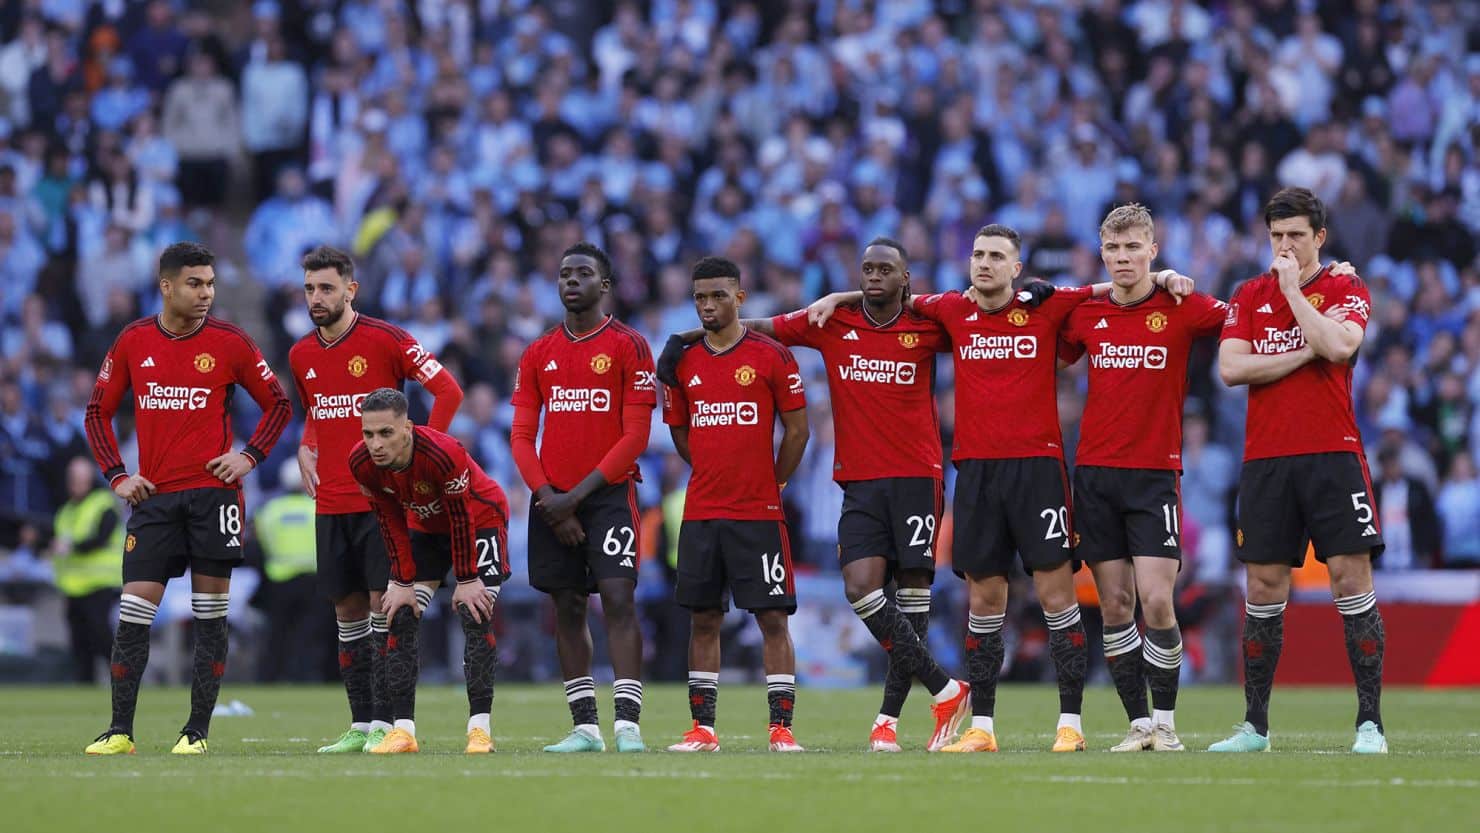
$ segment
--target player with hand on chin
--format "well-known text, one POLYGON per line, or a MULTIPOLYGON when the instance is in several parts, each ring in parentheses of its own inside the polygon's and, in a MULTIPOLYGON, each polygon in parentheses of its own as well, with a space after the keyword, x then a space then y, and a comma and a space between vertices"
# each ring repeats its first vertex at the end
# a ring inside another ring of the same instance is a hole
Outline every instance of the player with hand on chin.
POLYGON ((1365 454, 1355 418, 1351 390, 1353 368, 1371 313, 1371 296, 1360 277, 1320 265, 1319 252, 1326 238, 1327 207, 1307 188, 1285 188, 1271 198, 1264 211, 1273 257, 1269 271, 1242 284, 1232 297, 1219 351, 1219 372, 1226 385, 1249 385, 1244 466, 1240 477, 1237 555, 1247 568, 1247 593, 1243 643, 1246 715, 1232 736, 1209 747, 1212 752, 1266 751, 1270 748, 1268 713, 1274 675, 1283 644, 1283 616, 1289 595, 1292 568, 1303 565, 1308 541, 1329 570, 1334 603, 1342 616, 1347 654, 1354 675, 1358 700, 1354 754, 1388 752, 1380 708, 1385 632, 1374 589, 1371 566, 1385 548, 1365 454))
POLYGON ((350 451, 349 469, 374 509, 390 561, 390 582, 381 600, 389 621, 386 662, 387 686, 395 726, 371 752, 380 755, 418 752, 414 716, 417 679, 419 618, 450 568, 456 579, 452 602, 460 619, 465 640, 463 657, 469 710, 466 753, 475 754, 493 752, 490 722, 496 660, 493 611, 501 583, 509 576, 506 546, 508 508, 503 491, 476 463, 457 440, 431 428, 413 425, 407 414, 407 398, 398 390, 383 388, 370 393, 361 403, 362 441, 350 451), (418 529, 408 526, 408 514, 418 519, 418 529))
POLYGON ((151 627, 169 579, 191 573, 194 632, 190 715, 172 752, 176 754, 205 754, 209 725, 225 669, 228 644, 227 618, 231 569, 243 562, 241 479, 267 457, 292 416, 288 398, 254 341, 241 329, 209 316, 215 293, 214 255, 198 243, 173 243, 159 258, 158 285, 164 304, 160 315, 135 321, 123 330, 104 359, 85 417, 86 434, 97 463, 116 494, 134 508, 127 522, 119 619, 111 661, 112 722, 85 751, 95 755, 134 753, 133 726, 139 685, 149 658, 151 627), (126 393, 133 392, 140 470, 131 476, 124 468, 112 421, 126 393), (254 433, 239 452, 231 449, 230 400, 237 386, 244 387, 263 411, 254 433))

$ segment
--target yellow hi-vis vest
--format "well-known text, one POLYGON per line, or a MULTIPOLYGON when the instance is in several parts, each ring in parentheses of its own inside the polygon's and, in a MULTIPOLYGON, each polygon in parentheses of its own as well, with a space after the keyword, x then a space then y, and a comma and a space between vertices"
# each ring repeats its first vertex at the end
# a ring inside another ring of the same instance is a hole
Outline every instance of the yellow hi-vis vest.
POLYGON ((280 496, 266 503, 255 515, 255 528, 264 556, 264 571, 267 579, 275 584, 316 572, 315 500, 302 493, 292 493, 280 496))
MULTIPOLYGON (((95 549, 84 551, 74 550, 56 560, 55 579, 58 589, 67 597, 82 597, 102 589, 121 587, 125 525, 121 516, 112 535, 95 549)), ((114 493, 107 489, 97 489, 78 501, 68 501, 57 513, 54 524, 55 536, 79 543, 95 534, 104 515, 110 510, 117 511, 118 505, 114 493)))

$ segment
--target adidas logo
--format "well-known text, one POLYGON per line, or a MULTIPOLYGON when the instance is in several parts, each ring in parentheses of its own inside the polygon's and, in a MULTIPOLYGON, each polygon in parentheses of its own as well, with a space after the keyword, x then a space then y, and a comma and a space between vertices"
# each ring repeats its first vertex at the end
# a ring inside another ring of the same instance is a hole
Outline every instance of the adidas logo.
POLYGON ((631 557, 626 557, 620 562, 620 566, 625 567, 633 567, 634 565, 631 557))
POLYGON ((1259 313, 1268 314, 1272 314, 1273 312, 1271 305, 1268 303, 1266 303, 1258 307, 1256 311, 1259 313))
POLYGON ((923 553, 923 557, 927 559, 934 560, 933 552, 931 548, 927 547, 923 553))
POLYGON ((1175 534, 1167 538, 1163 545, 1163 546, 1168 547, 1177 547, 1178 543, 1175 534))
POLYGON ((843 340, 858 341, 860 338, 856 331, 857 330, 851 330, 843 336, 843 340))
POLYGON ((1094 328, 1095 329, 1104 329, 1108 328, 1108 324, 1106 319, 1101 318, 1094 328))
POLYGON ((151 356, 145 359, 141 364, 141 368, 152 368, 156 366, 155 362, 151 356))
POLYGON ((701 385, 700 377, 696 373, 688 382, 686 387, 693 387, 701 385))
POLYGON ((231 547, 240 547, 241 543, 238 536, 233 536, 229 541, 226 546, 231 547))
POLYGON ((558 369, 556 361, 552 359, 546 365, 543 370, 546 372, 554 371, 558 369))
POLYGON ((319 372, 310 367, 307 373, 303 374, 303 379, 315 379, 319 378, 319 372))
POLYGON ((785 595, 783 588, 779 585, 775 585, 771 590, 768 595, 773 596, 778 596, 785 595))
POLYGON ((1372 524, 1367 524, 1363 532, 1363 536, 1374 536, 1378 534, 1375 528, 1372 524))
POLYGON ((979 320, 979 316, 977 312, 973 312, 965 318, 965 322, 966 321, 970 322, 979 320))

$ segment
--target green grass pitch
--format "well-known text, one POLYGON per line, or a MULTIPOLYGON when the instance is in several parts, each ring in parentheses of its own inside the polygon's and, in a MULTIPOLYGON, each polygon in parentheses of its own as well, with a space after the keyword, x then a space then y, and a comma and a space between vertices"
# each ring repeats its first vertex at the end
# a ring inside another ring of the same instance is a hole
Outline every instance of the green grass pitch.
MULTIPOLYGON (((89 759, 80 751, 106 723, 109 696, 104 689, 0 688, 0 830, 31 831, 476 831, 617 833, 666 830, 925 832, 929 830, 1072 831, 1469 831, 1480 827, 1480 697, 1475 691, 1388 690, 1383 704, 1392 755, 1364 759, 1349 754, 1354 696, 1349 689, 1276 689, 1272 754, 1047 754, 1058 706, 1052 687, 1005 687, 999 696, 997 729, 1003 752, 995 755, 873 755, 860 751, 879 700, 876 691, 800 691, 796 735, 810 753, 786 757, 765 752, 765 696, 762 688, 721 685, 719 727, 724 750, 715 755, 546 755, 538 748, 563 736, 569 720, 559 685, 500 687, 494 709, 495 756, 470 758, 461 754, 466 705, 460 687, 425 688, 418 697, 420 755, 394 758, 315 756, 313 748, 343 730, 347 717, 342 691, 334 687, 264 688, 227 685, 221 700, 242 699, 256 715, 215 718, 207 759, 168 756, 189 704, 185 689, 143 688, 135 756, 89 759)), ((1190 749, 1203 749, 1242 717, 1242 692, 1232 687, 1198 687, 1182 692, 1178 729, 1190 749)), ((679 686, 648 686, 643 731, 652 749, 674 742, 688 724, 685 693, 679 686)), ((1121 738, 1126 724, 1112 689, 1100 688, 1086 695, 1086 731, 1092 749, 1102 750, 1121 738)), ((924 691, 916 689, 904 715, 900 742, 919 750, 931 728, 924 691)), ((610 743, 610 691, 598 695, 610 743)))

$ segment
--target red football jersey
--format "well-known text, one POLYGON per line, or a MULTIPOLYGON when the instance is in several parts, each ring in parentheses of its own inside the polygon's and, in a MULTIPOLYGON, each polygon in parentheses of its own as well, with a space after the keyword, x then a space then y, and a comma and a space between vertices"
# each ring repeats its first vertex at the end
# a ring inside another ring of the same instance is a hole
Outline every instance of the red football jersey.
MULTIPOLYGON (((543 409, 543 430, 538 459, 551 486, 567 492, 594 470, 623 435, 623 410, 634 403, 650 410, 657 402, 653 357, 644 338, 635 330, 609 316, 599 328, 579 337, 562 324, 532 342, 521 358, 512 398, 513 406, 543 409)), ((640 476, 635 461, 621 476, 608 482, 619 483, 640 476)))
MULTIPOLYGON (((411 550, 407 514, 416 516, 420 532, 450 536, 454 572, 460 582, 476 577, 484 566, 476 547, 476 532, 481 529, 505 528, 509 511, 503 490, 481 468, 456 439, 424 426, 414 426, 413 451, 409 467, 399 471, 375 466, 362 441, 354 446, 349 457, 349 469, 376 513, 391 563, 392 579, 409 584, 416 574, 411 550)), ((506 556, 499 560, 504 570, 508 569, 506 556)))
MULTIPOLYGON (((319 482, 316 500, 317 514, 347 514, 370 511, 369 505, 349 472, 349 452, 361 438, 360 401, 373 390, 384 387, 400 390, 409 377, 426 386, 439 376, 448 374, 436 357, 402 329, 373 317, 357 314, 353 324, 333 342, 324 341, 317 328, 294 345, 288 356, 305 413, 305 434, 315 435, 319 453, 317 467, 319 482)), ((432 424, 433 429, 445 430, 447 426, 432 424)))
POLYGON ((110 485, 126 475, 111 422, 127 391, 133 391, 140 471, 162 494, 197 488, 241 488, 240 481, 227 485, 205 469, 208 461, 231 450, 230 405, 237 385, 244 387, 264 412, 242 452, 259 464, 268 456, 291 417, 291 407, 284 391, 256 344, 238 327, 208 316, 190 334, 172 334, 153 317, 131 322, 117 338, 103 362, 85 416, 86 433, 96 461, 110 485))
POLYGON ((975 301, 956 291, 917 298, 914 306, 922 316, 940 323, 949 335, 953 350, 955 374, 955 433, 952 460, 1048 457, 1063 460, 1063 444, 1058 418, 1056 386, 1056 348, 1060 328, 1073 309, 1093 295, 1090 287, 1060 288, 1035 309, 1015 299, 997 310, 982 310, 975 301))
POLYGON ((703 339, 687 348, 676 369, 681 388, 664 387, 664 420, 671 426, 687 426, 692 469, 686 495, 684 520, 783 520, 779 488, 775 478, 775 427, 777 414, 806 407, 802 375, 790 350, 772 338, 747 331, 740 340, 723 352, 715 353, 703 339))
MULTIPOLYGON (((1318 357, 1287 376, 1270 384, 1250 385, 1244 460, 1332 452, 1364 453, 1355 418, 1351 387, 1354 362, 1340 365, 1318 357)), ((1222 338, 1250 341, 1254 355, 1275 355, 1298 349, 1307 343, 1274 275, 1265 273, 1242 284, 1231 299, 1222 338)), ((1334 276, 1324 268, 1302 286, 1303 295, 1323 314, 1338 307, 1346 313, 1346 319, 1366 329, 1371 311, 1370 294, 1359 276, 1334 276)))
POLYGON ((1121 305, 1109 297, 1088 300, 1072 312, 1061 334, 1060 355, 1071 363, 1089 353, 1088 388, 1076 457, 1076 464, 1121 468, 1181 470, 1182 424, 1190 349, 1195 339, 1218 334, 1226 315, 1227 306, 1209 295, 1193 294, 1178 305, 1174 297, 1163 290, 1153 290, 1144 300, 1121 305))
POLYGON ((906 310, 887 322, 875 322, 861 305, 840 307, 822 328, 808 325, 805 309, 771 319, 777 339, 789 346, 809 346, 820 351, 825 361, 834 422, 835 448, 834 480, 842 482, 901 477, 942 477, 940 433, 934 395, 935 354, 950 349, 943 329, 936 323, 906 310))

